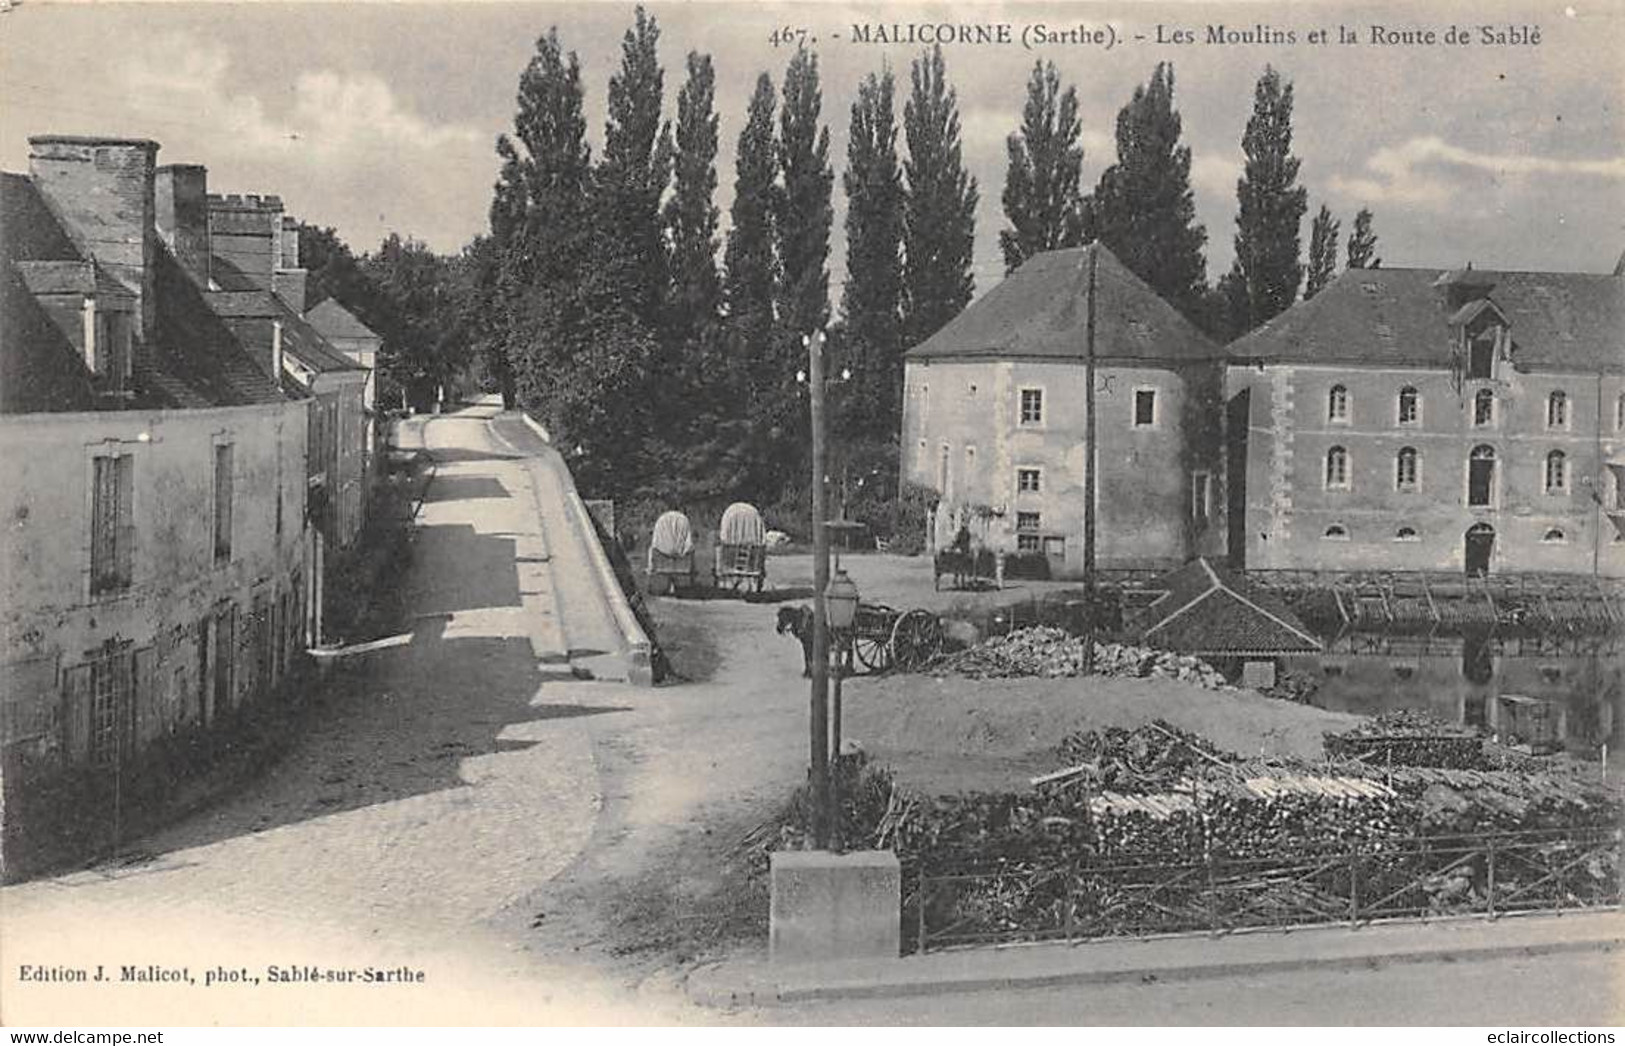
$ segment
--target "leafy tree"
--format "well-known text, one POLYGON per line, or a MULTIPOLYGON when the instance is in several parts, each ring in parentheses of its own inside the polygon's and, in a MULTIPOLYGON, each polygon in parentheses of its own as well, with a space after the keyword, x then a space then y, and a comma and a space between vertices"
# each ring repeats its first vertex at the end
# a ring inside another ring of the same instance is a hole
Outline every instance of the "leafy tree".
POLYGON ((1008 273, 1036 253, 1080 244, 1084 239, 1085 211, 1080 185, 1083 150, 1079 142, 1081 131, 1075 88, 1068 86, 1063 93, 1054 63, 1037 62, 1030 77, 1020 132, 1007 137, 1008 169, 1002 204, 1011 227, 1000 232, 1000 242, 1008 273))
POLYGON ((1183 123, 1173 104, 1175 72, 1170 64, 1158 63, 1148 84, 1136 87, 1130 100, 1119 112, 1116 125, 1117 161, 1103 172, 1093 196, 1092 215, 1097 236, 1129 269, 1188 316, 1196 314, 1206 289, 1205 256, 1206 231, 1195 219, 1194 195, 1189 181, 1191 150, 1179 142, 1183 123))
POLYGON ((724 286, 728 309, 730 336, 735 348, 735 363, 742 368, 760 358, 766 340, 770 337, 774 318, 774 294, 777 281, 778 261, 775 249, 775 219, 779 189, 776 183, 778 168, 777 144, 773 126, 776 99, 772 79, 764 72, 759 76, 748 107, 746 123, 739 137, 736 156, 736 175, 724 264, 724 286))
POLYGON ((387 302, 394 321, 387 326, 381 352, 386 372, 416 406, 432 405, 440 388, 450 387, 468 363, 467 340, 463 331, 464 273, 460 260, 435 255, 424 243, 391 232, 376 253, 363 259, 362 268, 387 302))
POLYGON ((1307 190, 1295 184, 1301 161, 1291 154, 1293 87, 1268 65, 1255 86, 1254 108, 1241 141, 1247 162, 1237 188, 1239 206, 1235 242, 1235 254, 1246 291, 1245 314, 1237 317, 1239 330, 1249 330, 1273 318, 1292 304, 1302 278, 1299 228, 1307 206, 1307 190))
POLYGON ((776 225, 781 269, 779 317, 782 328, 798 337, 825 325, 828 318, 828 244, 832 215, 831 199, 833 176, 828 159, 828 128, 819 126, 821 95, 816 55, 800 48, 791 59, 786 72, 780 120, 779 157, 784 189, 778 200, 780 208, 776 225))
POLYGON ((1352 231, 1347 244, 1347 268, 1354 269, 1379 268, 1382 260, 1376 257, 1377 237, 1372 230, 1372 213, 1368 208, 1362 208, 1356 215, 1352 231))
POLYGON ((845 225, 847 237, 847 275, 841 300, 848 352, 857 385, 845 398, 849 406, 840 428, 878 435, 894 431, 899 417, 902 382, 901 340, 902 250, 903 225, 901 176, 895 147, 896 127, 893 108, 894 80, 890 70, 864 79, 852 105, 847 167, 842 180, 848 203, 845 225))
POLYGON ((660 328, 667 275, 664 230, 659 209, 670 178, 672 154, 670 130, 662 121, 664 74, 658 60, 659 25, 640 5, 635 12, 635 23, 623 36, 621 68, 610 78, 603 155, 595 171, 593 187, 596 221, 601 233, 594 238, 600 274, 617 285, 619 306, 650 329, 660 328))
POLYGON ((671 241, 671 297, 669 313, 673 339, 690 345, 706 327, 716 322, 721 308, 721 284, 716 261, 719 211, 713 200, 718 181, 715 164, 718 146, 718 117, 714 110, 714 72, 710 56, 691 52, 687 60, 688 78, 678 96, 674 191, 663 212, 671 241))
POLYGON ((1336 273, 1337 251, 1341 223, 1336 221, 1327 207, 1323 203, 1313 222, 1309 251, 1309 261, 1303 295, 1305 301, 1309 300, 1329 283, 1336 273))
POLYGON ((940 329, 969 303, 974 289, 972 270, 975 212, 979 199, 977 182, 967 172, 963 163, 956 92, 948 84, 940 46, 914 60, 911 67, 911 93, 904 110, 904 126, 909 155, 904 164, 904 255, 902 305, 903 345, 916 345, 940 329))

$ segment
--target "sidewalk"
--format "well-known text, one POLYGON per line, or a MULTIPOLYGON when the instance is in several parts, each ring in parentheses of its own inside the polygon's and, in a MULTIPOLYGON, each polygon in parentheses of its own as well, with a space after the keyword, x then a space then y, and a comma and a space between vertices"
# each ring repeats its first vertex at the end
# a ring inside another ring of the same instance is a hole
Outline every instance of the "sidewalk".
POLYGON ((981 990, 1140 981, 1196 980, 1323 967, 1359 967, 1367 964, 1475 960, 1511 955, 1538 955, 1581 950, 1609 950, 1625 944, 1625 912, 1611 911, 1508 916, 1493 922, 1479 919, 1369 925, 1355 930, 1341 925, 1229 935, 1022 945, 945 951, 907 958, 773 966, 760 954, 696 968, 685 985, 695 1003, 716 1007, 772 1005, 777 1002, 895 997, 981 990))

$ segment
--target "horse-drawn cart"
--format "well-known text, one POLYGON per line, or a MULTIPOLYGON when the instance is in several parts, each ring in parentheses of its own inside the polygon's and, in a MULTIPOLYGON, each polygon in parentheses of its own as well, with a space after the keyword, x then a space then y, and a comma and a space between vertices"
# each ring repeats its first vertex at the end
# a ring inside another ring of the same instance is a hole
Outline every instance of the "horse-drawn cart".
POLYGON ((713 552, 713 582, 716 587, 726 586, 735 590, 749 586, 760 593, 765 585, 766 568, 766 528, 758 511, 748 503, 736 502, 728 507, 723 514, 713 552))
MULTIPOLYGON (((900 612, 887 605, 859 602, 849 636, 831 636, 831 652, 840 651, 842 638, 850 639, 854 659, 866 674, 876 674, 895 669, 906 671, 917 670, 944 651, 945 633, 937 615, 921 608, 900 612)), ((811 671, 813 611, 809 605, 780 607, 776 631, 793 635, 803 644, 804 674, 811 671)))

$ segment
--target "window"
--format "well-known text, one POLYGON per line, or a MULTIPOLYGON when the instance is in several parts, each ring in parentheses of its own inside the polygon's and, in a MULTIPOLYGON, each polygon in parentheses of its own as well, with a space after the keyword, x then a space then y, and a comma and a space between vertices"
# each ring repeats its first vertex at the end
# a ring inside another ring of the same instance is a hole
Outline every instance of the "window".
POLYGON ((1408 386, 1401 389, 1398 396, 1397 417, 1399 425, 1413 425, 1418 423, 1420 419, 1420 396, 1417 389, 1408 386))
POLYGON ((91 559, 91 593, 96 594, 124 590, 132 583, 133 546, 133 457, 129 455, 95 456, 93 464, 91 559))
POLYGON ((1063 560, 1065 559, 1065 537, 1056 535, 1043 537, 1042 544, 1045 555, 1049 558, 1063 560))
POLYGON ((1041 539, 1038 533, 1041 523, 1040 514, 1035 512, 1018 512, 1016 521, 1017 539, 1017 551, 1022 552, 1037 552, 1041 550, 1041 539))
POLYGON ((101 767, 114 766, 132 754, 134 717, 132 686, 134 671, 132 652, 128 645, 104 647, 105 652, 90 662, 89 754, 92 764, 101 767))
POLYGON ((1327 417, 1329 422, 1345 422, 1349 421, 1348 412, 1348 394, 1345 386, 1339 384, 1331 387, 1328 394, 1328 402, 1327 417))
POLYGON ((1020 425, 1039 425, 1043 423, 1043 390, 1029 388, 1020 390, 1020 425))
POLYGON ((1207 523, 1211 512, 1211 476, 1207 471, 1193 472, 1191 493, 1192 497, 1191 510, 1193 520, 1199 523, 1207 523))
POLYGON ((1419 456, 1415 448, 1403 447, 1396 456, 1396 490, 1403 492, 1415 492, 1419 487, 1419 470, 1418 466, 1419 456))
POLYGON ((1152 389, 1137 389, 1134 395, 1134 412, 1133 423, 1135 427, 1152 427, 1156 421, 1156 391, 1152 389))
POLYGON ((1327 489, 1348 490, 1350 486, 1348 454, 1346 449, 1340 446, 1334 446, 1327 452, 1325 470, 1325 485, 1327 489))
POLYGON ((1334 523, 1326 528, 1322 538, 1329 540, 1349 540, 1349 531, 1345 525, 1338 523, 1334 523))
POLYGON ((1616 431, 1625 432, 1625 393, 1621 393, 1616 404, 1616 420, 1615 425, 1616 431))
POLYGON ((1486 507, 1491 505, 1493 500, 1496 456, 1493 448, 1482 445, 1472 451, 1469 458, 1468 481, 1468 505, 1472 507, 1486 507))
POLYGON ((1033 468, 1019 468, 1017 472, 1017 487, 1018 493, 1039 493, 1041 489, 1041 474, 1039 469, 1033 468))
POLYGON ((1567 539, 1565 532, 1559 528, 1554 527, 1545 531, 1542 538, 1543 543, 1556 544, 1566 543, 1567 539))
POLYGON ((229 561, 231 554, 232 532, 233 470, 233 445, 227 443, 214 445, 214 526, 213 541, 214 559, 217 564, 229 561))
POLYGON ((1419 537, 1418 533, 1413 527, 1407 526, 1401 526, 1395 531, 1394 541, 1409 542, 1418 541, 1419 537))
POLYGON ((1545 469, 1545 486, 1547 494, 1561 494, 1567 490, 1567 473, 1566 456, 1563 451, 1555 450, 1547 454, 1545 469))
POLYGON ((1473 421, 1474 426, 1487 426, 1493 424, 1495 400, 1493 391, 1489 389, 1480 389, 1474 396, 1473 421))
POLYGON ((1546 421, 1548 429, 1563 429, 1568 427, 1568 401, 1565 393, 1561 391, 1554 391, 1548 396, 1546 421))

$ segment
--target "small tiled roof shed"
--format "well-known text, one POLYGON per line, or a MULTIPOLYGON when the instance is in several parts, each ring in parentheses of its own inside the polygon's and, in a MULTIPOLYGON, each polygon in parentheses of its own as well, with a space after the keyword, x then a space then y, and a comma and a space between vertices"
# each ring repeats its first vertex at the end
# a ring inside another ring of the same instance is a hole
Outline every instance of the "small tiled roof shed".
POLYGON ((1153 648, 1206 657, 1271 657, 1321 653, 1323 644, 1280 599, 1260 590, 1224 568, 1200 558, 1165 576, 1158 585, 1166 591, 1130 623, 1137 641, 1153 648))

